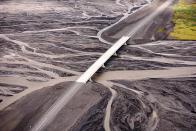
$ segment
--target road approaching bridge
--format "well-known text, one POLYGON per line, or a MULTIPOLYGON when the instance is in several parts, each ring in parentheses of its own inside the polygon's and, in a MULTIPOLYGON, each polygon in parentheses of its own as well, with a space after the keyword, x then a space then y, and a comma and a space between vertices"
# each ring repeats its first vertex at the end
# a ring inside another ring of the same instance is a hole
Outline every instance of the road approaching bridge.
POLYGON ((91 66, 75 81, 79 84, 72 85, 74 86, 72 87, 70 87, 70 89, 61 95, 57 100, 48 110, 35 124, 31 129, 31 131, 42 131, 54 120, 58 113, 69 101, 83 86, 82 85, 86 83, 104 64, 109 59, 130 39, 143 27, 161 13, 171 4, 172 4, 173 0, 169 0, 165 2, 162 5, 156 9, 149 15, 139 22, 137 24, 128 34, 126 34, 123 36, 110 48, 91 66))

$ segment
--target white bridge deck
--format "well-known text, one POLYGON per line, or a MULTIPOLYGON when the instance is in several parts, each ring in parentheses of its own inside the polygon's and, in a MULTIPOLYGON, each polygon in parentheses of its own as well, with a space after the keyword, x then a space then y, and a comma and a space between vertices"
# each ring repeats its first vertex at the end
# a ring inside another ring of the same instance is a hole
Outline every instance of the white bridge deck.
POLYGON ((119 49, 129 38, 128 36, 124 36, 122 37, 110 48, 94 63, 92 63, 94 64, 90 66, 86 71, 77 81, 77 82, 86 83, 99 69, 100 68, 103 66, 104 66, 104 64, 108 59, 115 54, 118 49, 119 51, 119 49))

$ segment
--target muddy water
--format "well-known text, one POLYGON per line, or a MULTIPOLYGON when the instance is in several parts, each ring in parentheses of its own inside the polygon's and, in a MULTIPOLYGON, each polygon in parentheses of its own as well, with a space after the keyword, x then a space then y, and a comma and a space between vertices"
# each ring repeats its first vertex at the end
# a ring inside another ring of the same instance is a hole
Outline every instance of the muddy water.
POLYGON ((185 77, 191 77, 195 76, 196 71, 196 67, 177 67, 173 68, 169 68, 162 70, 140 70, 132 71, 134 70, 118 71, 105 72, 98 76, 96 78, 97 81, 114 80, 136 80, 152 78, 168 78, 185 77))
POLYGON ((117 94, 117 92, 113 89, 112 88, 113 85, 109 82, 105 81, 101 83, 108 88, 109 88, 109 89, 112 94, 112 95, 109 101, 108 102, 106 109, 104 121, 104 129, 107 131, 111 131, 110 126, 110 118, 111 120, 110 115, 111 113, 113 100, 114 100, 117 94))

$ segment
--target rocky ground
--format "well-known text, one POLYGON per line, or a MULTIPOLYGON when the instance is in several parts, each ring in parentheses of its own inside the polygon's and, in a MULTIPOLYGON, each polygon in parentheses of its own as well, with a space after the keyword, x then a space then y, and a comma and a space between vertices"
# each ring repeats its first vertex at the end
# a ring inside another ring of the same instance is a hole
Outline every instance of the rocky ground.
MULTIPOLYGON (((140 8, 148 3, 148 1, 142 0, 133 1, 119 0, 114 1, 106 0, 95 1, 87 0, 64 0, 58 1, 52 0, 48 1, 44 0, 31 0, 27 1, 23 0, 18 1, 14 0, 5 0, 0 2, 0 92, 0 129, 3 131, 22 131, 30 130, 34 124, 61 94, 73 87, 76 83, 74 81, 104 52, 112 45, 115 40, 128 30, 124 30, 125 29, 134 27, 134 21, 127 20, 134 20, 132 14, 140 8), (119 21, 122 17, 128 15, 126 20, 128 27, 119 23, 122 28, 122 32, 117 32, 112 36, 111 32, 115 32, 116 28, 106 28, 119 21)), ((119 56, 114 56, 105 64, 106 68, 102 68, 94 77, 95 82, 89 82, 85 85, 81 85, 81 89, 61 111, 53 122, 46 130, 51 131, 59 131, 63 130, 78 131, 100 131, 105 130, 110 131, 169 131, 191 131, 196 130, 196 105, 195 101, 196 97, 196 41, 160 40, 167 38, 168 31, 172 29, 171 19, 172 15, 171 10, 167 10, 157 18, 136 34, 133 40, 129 40, 128 45, 124 46, 117 52, 119 56), (162 22, 167 18, 167 22, 162 22)), ((140 20, 142 16, 142 11, 139 11, 137 20, 140 20)), ((145 7, 146 13, 150 12, 152 7, 145 7)))

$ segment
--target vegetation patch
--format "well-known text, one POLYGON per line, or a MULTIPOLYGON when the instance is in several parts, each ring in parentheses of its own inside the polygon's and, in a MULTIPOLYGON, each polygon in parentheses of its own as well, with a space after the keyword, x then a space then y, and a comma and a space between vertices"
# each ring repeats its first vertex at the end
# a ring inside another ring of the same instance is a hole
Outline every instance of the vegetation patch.
POLYGON ((181 40, 196 40, 196 2, 187 2, 184 0, 179 0, 179 1, 173 8, 174 12, 173 21, 175 25, 175 26, 173 30, 170 34, 170 37, 181 40))

